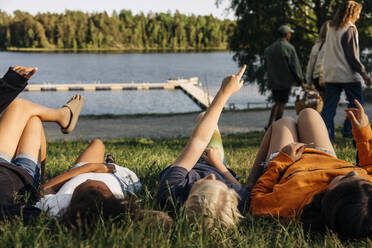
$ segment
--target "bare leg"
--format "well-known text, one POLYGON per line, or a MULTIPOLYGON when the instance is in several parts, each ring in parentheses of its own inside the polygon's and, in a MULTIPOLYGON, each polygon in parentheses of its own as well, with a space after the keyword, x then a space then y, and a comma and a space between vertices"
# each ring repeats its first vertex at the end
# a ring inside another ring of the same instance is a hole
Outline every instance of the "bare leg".
POLYGON ((247 178, 246 188, 251 189, 255 184, 258 178, 262 175, 263 171, 263 167, 259 165, 265 161, 268 154, 272 132, 272 126, 269 126, 262 141, 259 149, 257 154, 250 174, 249 175, 248 180, 247 178))
POLYGON ((41 144, 42 143, 41 138, 43 127, 41 121, 38 117, 32 117, 27 123, 20 138, 18 148, 17 146, 16 156, 20 153, 26 153, 31 155, 38 160, 40 152, 41 144))
POLYGON ((41 143, 39 156, 40 166, 41 166, 40 171, 40 180, 43 181, 44 181, 46 160, 46 149, 47 147, 45 134, 44 129, 43 127, 41 130, 41 138, 40 136, 41 143))
POLYGON ((298 142, 298 137, 297 132, 296 123, 292 118, 286 117, 275 122, 272 126, 272 133, 266 159, 273 153, 276 152, 280 151, 283 147, 289 144, 294 142, 298 142))
POLYGON ((103 142, 99 139, 94 139, 88 146, 80 155, 76 161, 75 164, 80 162, 97 163, 104 163, 105 146, 104 146, 103 142))
MULTIPOLYGON (((35 116, 39 117, 41 121, 54 121, 62 125, 67 125, 70 118, 70 112, 67 108, 53 109, 42 106, 31 102, 26 100, 17 98, 10 104, 1 117, 0 122, 0 151, 5 153, 12 157, 14 156, 23 132, 28 122, 31 118, 35 116)), ((39 132, 38 141, 41 134, 39 132)))
MULTIPOLYGON (((39 164, 40 160, 39 156, 42 152, 41 150, 46 148, 42 147, 44 141, 42 140, 43 134, 43 128, 41 120, 35 116, 30 118, 26 125, 20 138, 15 157, 22 157, 26 156, 29 159, 34 160, 35 164, 39 164), (31 157, 27 156, 31 154, 31 157)), ((31 165, 26 166, 23 164, 25 166, 24 169, 34 176, 35 182, 35 186, 37 186, 39 182, 40 178, 40 169, 39 165, 35 166, 29 166, 31 165)))
POLYGON ((273 123, 266 132, 264 137, 262 141, 253 166, 252 171, 249 176, 247 181, 246 188, 253 187, 257 180, 263 172, 263 167, 259 164, 266 161, 272 153, 280 151, 283 147, 291 143, 298 141, 298 137, 296 128, 296 124, 294 120, 290 118, 286 117, 279 120, 273 123))
POLYGON ((300 112, 298 119, 298 129, 300 141, 307 144, 312 143, 317 147, 325 148, 330 151, 335 152, 331 142, 329 138, 328 131, 324 122, 322 118, 318 112, 310 108, 306 108, 300 112))

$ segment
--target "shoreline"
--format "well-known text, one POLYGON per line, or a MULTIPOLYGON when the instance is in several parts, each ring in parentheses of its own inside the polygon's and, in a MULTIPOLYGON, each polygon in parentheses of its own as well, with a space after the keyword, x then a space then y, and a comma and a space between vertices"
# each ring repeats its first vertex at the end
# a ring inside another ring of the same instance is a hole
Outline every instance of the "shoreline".
POLYGON ((125 53, 129 53, 127 54, 134 53, 187 53, 210 52, 216 52, 229 51, 226 45, 225 47, 209 48, 204 48, 200 49, 196 48, 175 48, 177 49, 171 48, 167 49, 161 48, 80 48, 76 49, 72 48, 26 48, 12 47, 4 48, 0 51, 11 52, 19 52, 42 53, 114 53, 112 54, 119 53, 117 54, 125 53))
MULTIPOLYGON (((168 139, 177 138, 186 138, 190 136, 195 125, 195 120, 199 112, 171 115, 142 115, 116 116, 116 118, 106 118, 102 116, 98 118, 83 116, 80 118, 76 128, 71 134, 67 135, 62 134, 58 125, 54 123, 44 123, 46 136, 48 141, 69 140, 91 140, 95 138, 108 139, 133 138, 168 139)), ((219 127, 222 134, 225 135, 247 133, 257 131, 262 131, 268 120, 270 113, 270 109, 266 110, 244 111, 226 111, 222 113, 219 122, 219 127)), ((345 118, 344 107, 338 107, 335 119, 335 126, 341 126, 345 118)), ((294 109, 286 108, 284 115, 296 119, 296 114, 294 109)), ((365 110, 367 114, 372 113, 372 105, 365 110)))
MULTIPOLYGON (((149 117, 168 117, 179 116, 192 115, 199 114, 202 110, 198 111, 189 112, 171 113, 149 113, 127 114, 100 114, 96 115, 94 114, 84 115, 80 115, 80 118, 87 119, 113 119, 128 118, 149 117)), ((231 112, 232 113, 236 113, 253 112, 260 111, 265 112, 263 111, 268 111, 272 108, 251 108, 249 109, 229 109, 223 110, 222 114, 231 112)), ((295 108, 293 107, 295 106, 287 106, 286 109, 290 110, 295 108)))

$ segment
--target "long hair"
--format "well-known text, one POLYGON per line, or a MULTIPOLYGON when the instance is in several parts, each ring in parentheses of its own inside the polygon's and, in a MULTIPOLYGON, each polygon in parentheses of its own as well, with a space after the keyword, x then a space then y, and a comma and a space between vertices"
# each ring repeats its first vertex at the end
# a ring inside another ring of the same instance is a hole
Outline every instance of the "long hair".
POLYGON ((372 184, 362 180, 357 180, 343 183, 331 190, 323 192, 315 196, 314 197, 311 203, 304 207, 301 217, 304 230, 313 232, 324 233, 327 228, 338 234, 343 238, 356 238, 367 237, 372 234, 372 184))
POLYGON ((334 27, 337 31, 337 29, 345 27, 350 21, 354 20, 361 11, 362 10, 362 6, 361 4, 354 1, 348 1, 343 4, 343 5, 339 7, 331 22, 331 26, 334 27))

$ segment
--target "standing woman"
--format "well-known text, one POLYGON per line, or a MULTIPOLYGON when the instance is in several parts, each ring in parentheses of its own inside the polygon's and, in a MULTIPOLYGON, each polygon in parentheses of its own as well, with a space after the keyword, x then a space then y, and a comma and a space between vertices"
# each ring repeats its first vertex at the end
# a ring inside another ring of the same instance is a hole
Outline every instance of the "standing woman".
MULTIPOLYGON (((371 80, 359 58, 358 32, 355 23, 359 18, 362 9, 362 5, 353 1, 347 1, 338 9, 330 25, 325 44, 324 65, 324 80, 326 84, 325 97, 325 102, 322 113, 322 117, 327 127, 329 135, 331 141, 333 141, 335 136, 334 131, 334 124, 333 120, 336 113, 337 105, 339 101, 341 92, 344 90, 349 103, 348 108, 355 108, 354 99, 357 99, 363 106, 364 102, 362 92, 362 78, 368 86, 371 84, 371 80)), ((343 137, 352 137, 350 120, 346 119, 342 131, 343 137)))
POLYGON ((325 43, 330 21, 326 21, 322 26, 319 32, 318 38, 316 42, 312 48, 307 66, 306 74, 306 78, 307 86, 312 88, 313 84, 319 93, 324 101, 324 92, 325 90, 323 74, 323 65, 325 49, 325 43))

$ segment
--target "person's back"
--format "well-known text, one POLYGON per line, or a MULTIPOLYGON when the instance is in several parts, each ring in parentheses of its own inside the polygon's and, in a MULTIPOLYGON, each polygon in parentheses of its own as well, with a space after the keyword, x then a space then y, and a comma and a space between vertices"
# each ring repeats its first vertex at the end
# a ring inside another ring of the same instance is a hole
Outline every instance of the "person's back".
POLYGON ((291 89, 294 84, 303 85, 303 76, 301 67, 294 47, 289 42, 294 31, 286 25, 279 26, 278 33, 279 39, 273 43, 273 44, 266 48, 264 53, 265 65, 268 75, 268 87, 272 93, 272 98, 275 104, 272 107, 268 124, 266 125, 265 130, 275 121, 280 119, 283 115, 286 103, 288 102, 291 89))
MULTIPOLYGON (((350 28, 354 29, 355 33, 357 34, 356 28, 354 24, 349 23, 349 25, 337 29, 331 26, 329 29, 325 44, 324 67, 324 71, 326 72, 324 76, 324 80, 326 83, 330 83, 334 82, 339 83, 346 83, 361 82, 362 78, 359 73, 353 70, 347 60, 342 43, 342 38, 345 33, 350 28)), ((356 55, 359 60, 359 50, 356 50, 357 54, 356 55)), ((355 39, 358 39, 357 35, 355 39)))
POLYGON ((298 78, 296 78, 296 73, 293 73, 292 68, 294 68, 292 61, 296 53, 294 48, 287 40, 283 39, 279 39, 265 49, 265 61, 269 79, 269 85, 270 89, 288 89, 298 81, 298 78))

